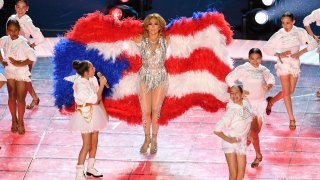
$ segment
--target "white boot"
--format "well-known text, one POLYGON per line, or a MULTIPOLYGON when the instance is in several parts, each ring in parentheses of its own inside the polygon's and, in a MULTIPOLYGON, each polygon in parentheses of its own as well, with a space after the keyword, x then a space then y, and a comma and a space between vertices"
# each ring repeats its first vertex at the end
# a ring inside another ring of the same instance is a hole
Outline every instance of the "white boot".
POLYGON ((87 179, 84 174, 84 165, 77 165, 76 168, 76 176, 75 180, 87 180, 87 179))
POLYGON ((88 165, 86 175, 88 176, 92 176, 96 178, 101 177, 103 177, 103 175, 98 171, 94 168, 95 158, 89 158, 88 163, 88 165))

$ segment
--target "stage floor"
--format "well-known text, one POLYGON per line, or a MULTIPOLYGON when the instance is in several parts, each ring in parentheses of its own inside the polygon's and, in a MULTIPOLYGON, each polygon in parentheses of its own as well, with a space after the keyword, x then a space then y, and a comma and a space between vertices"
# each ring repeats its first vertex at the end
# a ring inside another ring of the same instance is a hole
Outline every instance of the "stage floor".
MULTIPOLYGON (((224 155, 220 148, 220 140, 212 133, 216 123, 224 112, 208 113, 198 108, 193 108, 167 126, 160 128, 158 143, 158 153, 152 156, 148 154, 140 154, 139 150, 144 138, 142 126, 129 126, 125 123, 111 118, 108 129, 100 133, 96 167, 104 174, 104 179, 195 179, 200 180, 209 179, 227 179, 228 175, 227 166, 224 155)), ((27 179, 37 180, 74 179, 78 153, 82 144, 80 134, 74 134, 68 131, 66 127, 69 117, 61 114, 54 105, 54 99, 52 95, 52 64, 48 58, 39 58, 34 68, 33 77, 33 84, 41 99, 40 106, 33 110, 26 110, 25 116, 26 134, 22 136, 10 132, 11 119, 7 103, 7 91, 5 86, 0 91, 0 144, 2 148, 0 152, 0 179, 8 180, 27 179)), ((263 156, 263 161, 260 167, 253 169, 249 166, 254 158, 254 152, 251 145, 246 157, 248 161, 245 179, 320 179, 320 98, 315 97, 315 91, 320 85, 320 75, 319 66, 307 65, 302 65, 302 74, 293 97, 293 105, 297 122, 297 130, 291 131, 288 127, 288 120, 283 102, 281 101, 274 106, 273 112, 264 123, 260 137, 263 156)), ((276 85, 269 94, 274 95, 280 88, 278 79, 276 85)), ((274 73, 273 62, 262 62, 274 73)), ((28 95, 27 104, 32 100, 28 95)), ((237 61, 236 64, 243 63, 243 61, 237 61)))

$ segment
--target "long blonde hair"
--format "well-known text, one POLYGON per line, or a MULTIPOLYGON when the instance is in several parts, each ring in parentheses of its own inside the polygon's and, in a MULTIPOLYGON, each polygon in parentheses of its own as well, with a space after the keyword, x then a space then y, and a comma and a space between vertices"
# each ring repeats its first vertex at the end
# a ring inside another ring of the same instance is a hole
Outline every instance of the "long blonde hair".
POLYGON ((142 24, 143 26, 144 31, 143 35, 144 37, 148 37, 148 28, 147 30, 149 23, 150 25, 150 20, 154 18, 155 19, 159 22, 160 27, 159 36, 164 36, 164 35, 163 31, 165 30, 166 22, 162 16, 160 14, 156 13, 151 13, 153 14, 149 14, 144 20, 142 24))

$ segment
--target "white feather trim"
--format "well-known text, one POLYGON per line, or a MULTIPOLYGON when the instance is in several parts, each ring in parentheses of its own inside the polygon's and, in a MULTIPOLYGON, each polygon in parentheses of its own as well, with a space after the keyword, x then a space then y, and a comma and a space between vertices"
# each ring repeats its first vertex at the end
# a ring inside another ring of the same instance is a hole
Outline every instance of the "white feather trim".
POLYGON ((91 43, 87 45, 86 50, 96 49, 98 50, 100 55, 102 54, 106 60, 112 58, 113 62, 115 62, 117 56, 121 55, 120 54, 125 52, 126 53, 130 56, 134 56, 140 53, 138 47, 134 41, 130 40, 125 40, 127 41, 118 41, 114 43, 91 43))
POLYGON ((76 79, 80 78, 82 77, 78 74, 74 74, 76 75, 72 75, 70 76, 64 77, 64 80, 74 83, 76 79))
POLYGON ((123 77, 118 84, 115 85, 112 90, 113 90, 112 99, 120 99, 126 96, 137 94, 138 86, 138 74, 136 73, 132 73, 123 77))
MULTIPOLYGON (((189 36, 175 35, 170 36, 170 43, 168 49, 167 57, 173 56, 175 58, 185 58, 189 57, 192 52, 197 49, 202 47, 207 48, 211 50, 216 54, 219 59, 227 65, 232 68, 233 64, 232 59, 230 58, 226 44, 226 39, 224 35, 220 33, 218 29, 213 25, 211 25, 201 31, 197 32, 194 36, 190 35, 189 36)), ((131 56, 140 55, 139 49, 135 42, 131 40, 127 40, 125 41, 118 41, 114 43, 92 43, 87 45, 87 50, 95 49, 99 50, 99 54, 103 55, 105 59, 110 59, 111 57, 114 63, 115 58, 124 52, 131 56)))
POLYGON ((200 93, 211 94, 221 101, 227 101, 229 97, 227 90, 228 87, 227 84, 219 80, 209 72, 205 70, 206 71, 190 71, 177 75, 173 75, 169 76, 169 86, 167 94, 169 96, 173 96, 181 98, 183 96, 194 93, 200 93))
MULTIPOLYGON (((177 75, 173 75, 169 76, 169 86, 167 96, 175 97, 179 98, 186 95, 194 93, 202 93, 211 94, 221 101, 226 102, 228 101, 229 95, 227 92, 227 86, 224 82, 220 81, 215 77, 207 71, 190 71, 177 75)), ((131 74, 126 76, 114 87, 113 92, 117 92, 112 95, 112 99, 120 99, 130 95, 137 95, 137 79, 137 74, 131 74)))
POLYGON ((232 68, 233 66, 232 60, 229 55, 226 43, 226 39, 224 35, 220 33, 218 29, 213 25, 211 25, 201 31, 197 32, 194 36, 188 35, 190 36, 186 36, 176 35, 170 36, 170 44, 168 48, 167 58, 168 57, 172 56, 175 58, 185 58, 189 57, 192 52, 197 49, 202 47, 207 48, 213 51, 219 59, 227 65, 232 68))

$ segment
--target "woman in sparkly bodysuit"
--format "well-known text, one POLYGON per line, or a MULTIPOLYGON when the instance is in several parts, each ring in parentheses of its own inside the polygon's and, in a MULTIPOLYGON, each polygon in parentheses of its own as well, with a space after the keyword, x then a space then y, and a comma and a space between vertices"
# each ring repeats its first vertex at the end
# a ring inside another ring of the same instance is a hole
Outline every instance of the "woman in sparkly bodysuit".
POLYGON ((143 153, 147 152, 149 146, 151 143, 150 152, 151 154, 155 154, 157 151, 157 136, 159 127, 158 120, 160 115, 161 109, 162 104, 165 97, 168 86, 168 75, 164 65, 164 63, 166 56, 167 45, 169 41, 168 37, 164 37, 163 31, 166 25, 165 20, 158 14, 150 14, 145 18, 143 22, 144 34, 134 39, 139 48, 142 60, 142 66, 139 71, 138 75, 139 79, 138 93, 142 112, 142 118, 145 136, 144 142, 140 149, 140 152, 143 153), (150 137, 150 127, 152 130, 152 137, 150 137))

